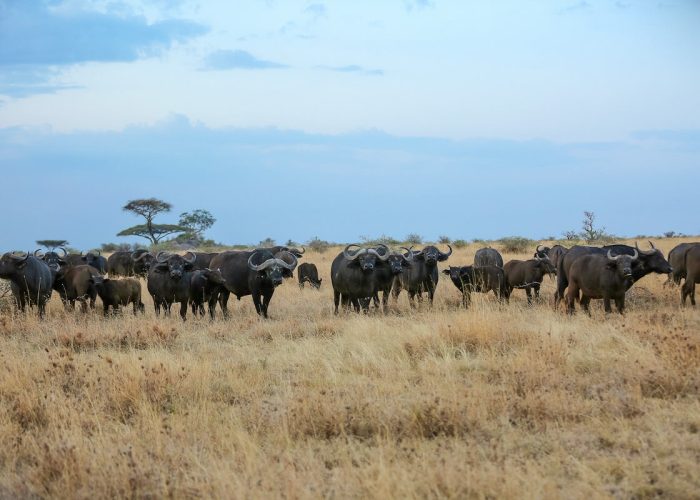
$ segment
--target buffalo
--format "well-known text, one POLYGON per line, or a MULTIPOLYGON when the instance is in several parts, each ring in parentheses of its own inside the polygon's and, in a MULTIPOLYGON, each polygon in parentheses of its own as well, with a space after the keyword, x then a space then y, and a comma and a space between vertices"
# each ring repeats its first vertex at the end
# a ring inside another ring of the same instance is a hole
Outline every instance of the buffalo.
MULTIPOLYGON (((213 295, 218 294, 220 288, 225 286, 225 280, 219 270, 212 270, 207 268, 194 271, 191 275, 190 282, 190 302, 193 315, 197 315, 204 316, 204 302, 208 303, 213 295)), ((210 308, 210 315, 213 320, 215 313, 214 308, 210 308)))
POLYGON ((620 253, 614 257, 612 249, 608 249, 605 255, 598 253, 590 253, 582 255, 573 262, 568 271, 569 280, 566 301, 569 314, 573 313, 575 309, 574 305, 580 294, 580 303, 582 308, 590 314, 589 305, 591 299, 603 299, 605 312, 611 312, 611 300, 614 300, 618 313, 623 314, 625 305, 625 294, 633 280, 633 265, 637 260, 639 255, 636 249, 632 256, 620 253))
POLYGON ((218 255, 218 253, 204 252, 188 252, 196 257, 193 266, 194 271, 208 269, 211 261, 214 256, 218 255))
POLYGON ((6 279, 11 282, 11 290, 20 311, 24 312, 27 304, 31 306, 37 305, 39 317, 45 317, 45 307, 51 296, 53 279, 52 272, 47 264, 40 259, 28 253, 24 255, 18 255, 9 252, 0 257, 0 278, 6 279))
POLYGON ((406 268, 410 267, 413 260, 413 253, 411 249, 400 247, 407 252, 405 253, 390 250, 385 245, 381 245, 374 250, 388 253, 388 257, 385 261, 381 259, 378 261, 374 271, 375 289, 374 298, 375 306, 379 307, 379 292, 382 292, 382 305, 386 311, 390 294, 394 284, 394 280, 400 276, 406 268))
POLYGON ((674 247, 668 254, 668 260, 673 270, 669 274, 667 284, 675 283, 676 285, 680 285, 682 279, 686 278, 687 271, 686 268, 686 253, 695 246, 700 245, 698 242, 692 242, 690 243, 682 243, 674 247))
POLYGON ((402 289, 406 289, 409 296, 409 301, 413 306, 413 299, 417 294, 419 299, 422 299, 422 293, 427 291, 431 305, 433 304, 434 294, 439 278, 437 263, 446 261, 453 252, 452 247, 448 245, 449 251, 445 254, 432 245, 424 248, 421 251, 413 253, 411 265, 403 269, 402 273, 394 278, 393 289, 394 298, 397 298, 402 289))
POLYGON ((105 274, 107 270, 107 260, 98 252, 97 254, 90 252, 83 254, 82 252, 79 254, 65 254, 62 259, 69 265, 75 266, 84 265, 88 265, 98 270, 101 274, 105 274))
POLYGON ((186 320, 187 309, 189 301, 191 270, 195 259, 194 255, 188 258, 179 255, 159 252, 156 257, 155 262, 149 269, 147 281, 148 290, 153 298, 155 312, 158 316, 162 307, 166 316, 170 316, 171 303, 180 302, 180 315, 182 319, 186 320))
MULTIPOLYGON (((510 295, 514 288, 525 289, 529 306, 532 302, 532 295, 531 291, 534 290, 535 298, 539 299, 539 292, 542 281, 545 274, 554 274, 556 270, 546 255, 543 257, 537 257, 525 261, 519 260, 512 260, 506 263, 503 268, 505 274, 510 295)), ((538 252, 534 255, 541 255, 538 252)))
POLYGON ((74 308, 76 300, 81 303, 81 308, 83 312, 87 312, 87 301, 89 298, 90 304, 90 308, 94 309, 97 295, 97 291, 95 287, 96 278, 101 277, 99 271, 91 266, 87 265, 68 265, 61 268, 56 275, 53 284, 53 289, 57 291, 66 307, 74 308))
POLYGON ((107 271, 110 277, 119 276, 131 277, 132 276, 146 277, 152 264, 155 260, 155 256, 146 250, 140 249, 133 252, 129 251, 118 251, 109 256, 107 260, 107 271))
POLYGON ((223 252, 213 258, 210 264, 211 269, 218 269, 226 282, 225 286, 220 288, 218 294, 213 294, 209 301, 210 313, 215 306, 217 295, 224 317, 228 317, 227 302, 230 294, 233 293, 239 299, 244 296, 251 295, 257 313, 265 318, 268 318, 268 308, 275 289, 283 280, 283 269, 293 271, 297 264, 296 256, 289 252, 291 263, 277 257, 269 249, 260 249, 252 251, 231 251, 223 252))
POLYGON ((307 282, 313 287, 320 290, 322 279, 318 277, 318 271, 316 265, 312 263, 303 263, 298 266, 297 270, 298 280, 300 288, 304 288, 304 283, 307 282))
POLYGON ((281 250, 274 253, 274 258, 281 260, 287 263, 290 267, 286 267, 282 269, 283 278, 288 279, 293 279, 293 271, 294 267, 293 264, 295 264, 298 258, 296 254, 290 251, 286 250, 281 250))
POLYGON ((257 250, 266 250, 270 251, 274 255, 280 252, 288 252, 292 254, 297 258, 301 258, 305 252, 305 248, 303 246, 300 251, 300 249, 294 247, 282 246, 275 246, 267 248, 260 248, 257 250))
POLYGON ((549 254, 551 250, 551 248, 543 245, 538 245, 535 252, 533 256, 535 258, 543 259, 545 258, 549 258, 549 254))
POLYGON ((637 281, 650 273, 667 274, 673 270, 664 257, 660 250, 656 249, 650 241, 651 250, 641 250, 635 243, 635 247, 617 244, 601 247, 575 246, 568 250, 558 262, 557 271, 557 290, 555 294, 555 307, 564 297, 564 292, 569 282, 568 274, 570 266, 581 256, 593 254, 606 256, 609 250, 614 255, 632 255, 637 256, 633 263, 631 279, 627 281, 627 290, 637 281))
POLYGON ((688 250, 685 254, 685 264, 686 276, 685 281, 681 290, 681 301, 684 306, 687 298, 690 297, 691 305, 696 306, 695 293, 695 287, 696 283, 700 283, 700 245, 695 245, 688 250))
POLYGON ((109 313, 110 306, 115 314, 121 307, 125 307, 133 303, 133 312, 135 316, 139 311, 143 313, 145 311, 145 307, 141 300, 142 291, 141 284, 137 279, 130 278, 120 279, 115 279, 96 277, 93 280, 94 286, 103 304, 103 312, 106 317, 109 313))
POLYGON ((331 266, 331 280, 334 292, 334 305, 336 314, 341 303, 346 308, 351 305, 359 312, 361 304, 364 310, 368 309, 370 300, 377 292, 375 268, 379 262, 386 262, 389 258, 389 252, 385 249, 381 252, 374 248, 364 248, 357 245, 347 245, 342 252, 337 255, 331 266))
POLYGON ((505 300, 508 301, 509 295, 509 291, 505 275, 503 268, 496 266, 451 266, 441 272, 449 276, 453 283, 462 294, 462 301, 465 308, 468 308, 471 302, 471 292, 487 293, 492 290, 499 301, 505 300))
POLYGON ((495 249, 488 247, 486 248, 482 248, 476 251, 474 258, 474 266, 481 267, 488 266, 492 266, 503 267, 504 263, 503 259, 500 253, 495 249))
POLYGON ((569 249, 559 244, 555 245, 549 250, 548 255, 550 261, 555 269, 555 273, 559 262, 563 257, 563 256, 569 249))

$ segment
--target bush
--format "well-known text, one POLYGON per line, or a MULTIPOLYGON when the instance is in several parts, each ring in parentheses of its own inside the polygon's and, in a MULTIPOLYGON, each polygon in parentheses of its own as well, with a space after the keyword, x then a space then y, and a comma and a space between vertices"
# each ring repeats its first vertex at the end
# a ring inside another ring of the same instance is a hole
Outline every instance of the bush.
POLYGON ((328 241, 322 240, 317 237, 315 237, 308 241, 307 240, 306 246, 311 250, 319 253, 323 253, 328 250, 331 245, 328 241))
POLYGON ((518 236, 512 236, 499 239, 498 242, 501 246, 502 250, 509 253, 523 253, 530 247, 534 244, 534 241, 527 238, 522 237, 518 236))
POLYGON ((451 239, 447 236, 446 235, 442 235, 438 237, 438 243, 443 244, 449 244, 451 243, 451 239))
POLYGON ((377 238, 372 238, 365 236, 360 236, 360 239, 363 244, 369 246, 375 246, 381 244, 392 246, 399 245, 401 242, 395 238, 383 234, 377 238))
POLYGON ((408 244, 417 245, 419 245, 423 243, 423 238, 419 234, 413 233, 409 233, 405 238, 404 242, 408 244))
POLYGON ((266 239, 261 240, 257 246, 261 248, 270 247, 276 246, 276 241, 272 238, 270 237, 264 238, 266 239))
POLYGON ((459 249, 459 248, 463 248, 467 246, 468 244, 469 243, 465 240, 461 239, 458 239, 451 242, 452 246, 459 249))

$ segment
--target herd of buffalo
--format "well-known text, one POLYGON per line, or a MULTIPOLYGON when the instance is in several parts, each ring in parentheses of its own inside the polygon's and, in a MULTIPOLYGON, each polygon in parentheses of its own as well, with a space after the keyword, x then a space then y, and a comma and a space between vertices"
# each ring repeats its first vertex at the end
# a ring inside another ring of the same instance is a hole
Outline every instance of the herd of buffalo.
MULTIPOLYGON (((5 253, 0 259, 0 277, 9 281, 17 307, 22 311, 35 305, 41 318, 53 291, 57 291, 66 307, 74 308, 77 301, 86 312, 88 304, 94 309, 97 295, 102 300, 105 315, 131 304, 135 314, 144 310, 140 277, 145 277, 157 316, 162 309, 168 316, 173 303, 180 303, 180 315, 184 320, 190 307, 194 315, 205 315, 205 303, 213 320, 217 304, 224 317, 228 317, 227 302, 232 293, 238 298, 251 294, 257 313, 268 318, 268 308, 276 287, 296 271, 300 287, 307 283, 318 289, 322 282, 314 263, 297 265, 305 250, 278 246, 247 251, 226 251, 219 253, 188 252, 184 256, 166 252, 152 253, 145 250, 116 252, 106 258, 97 253, 70 254, 63 249, 59 252, 5 253)), ((603 299, 605 311, 610 313, 612 300, 621 314, 624 310, 626 291, 638 280, 651 273, 668 274, 668 283, 682 284, 681 300, 684 305, 687 298, 695 305, 695 284, 700 282, 700 243, 683 243, 670 250, 668 261, 651 242, 648 251, 626 245, 554 247, 537 246, 532 259, 504 261, 498 251, 492 248, 482 248, 476 252, 473 265, 446 268, 442 270, 461 292, 464 306, 469 307, 471 292, 494 293, 498 300, 507 301, 514 289, 524 289, 530 305, 533 291, 537 299, 544 275, 557 275, 555 306, 564 299, 569 313, 573 313, 576 300, 587 313, 591 299, 603 299)), ((382 244, 374 246, 347 245, 334 259, 330 268, 336 314, 340 307, 367 311, 371 304, 386 309, 391 294, 395 300, 404 289, 412 306, 426 294, 432 304, 439 277, 438 262, 445 262, 452 254, 451 246, 446 253, 431 244, 420 250, 402 247, 394 250, 382 244)))

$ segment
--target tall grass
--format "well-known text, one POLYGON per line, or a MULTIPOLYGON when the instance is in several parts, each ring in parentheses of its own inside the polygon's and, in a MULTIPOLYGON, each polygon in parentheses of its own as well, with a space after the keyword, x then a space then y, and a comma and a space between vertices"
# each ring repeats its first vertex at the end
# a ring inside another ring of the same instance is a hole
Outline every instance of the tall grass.
MULTIPOLYGON (((404 294, 387 314, 333 316, 329 269, 337 249, 323 253, 307 252, 303 259, 317 264, 324 283, 320 292, 286 282, 273 297, 269 321, 258 320, 249 297, 231 304, 232 319, 211 323, 205 319, 155 318, 148 300, 146 316, 103 319, 100 314, 68 313, 53 299, 46 322, 3 311, 0 322, 0 497, 289 497, 645 497, 662 496, 688 498, 700 492, 700 315, 697 309, 679 308, 679 290, 663 287, 666 276, 647 276, 630 291, 628 314, 606 316, 596 303, 591 317, 554 311, 549 302, 555 283, 544 282, 542 302, 527 308, 524 292, 516 291, 509 306, 500 305, 490 296, 475 295, 470 310, 460 308, 460 296, 450 282, 440 280, 434 307, 409 308, 404 294)), ((448 263, 470 264, 477 246, 457 249, 448 263)), ((662 239, 658 244, 666 253, 677 242, 662 239)), ((533 249, 504 258, 528 258, 533 249)))

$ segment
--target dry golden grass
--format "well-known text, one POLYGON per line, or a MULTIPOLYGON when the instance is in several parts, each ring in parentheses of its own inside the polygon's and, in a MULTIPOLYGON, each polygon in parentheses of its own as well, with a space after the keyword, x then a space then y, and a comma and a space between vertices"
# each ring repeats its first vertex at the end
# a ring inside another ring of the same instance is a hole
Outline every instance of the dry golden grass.
MULTIPOLYGON (((646 276, 629 294, 628 314, 605 316, 597 302, 590 318, 580 313, 571 318, 549 306, 554 282, 545 282, 542 302, 528 309, 523 291, 516 291, 509 306, 499 306, 492 296, 475 295, 471 310, 461 310, 459 294, 450 282, 440 279, 434 308, 409 309, 405 294, 389 315, 333 315, 329 270, 335 251, 306 255, 305 261, 316 262, 325 281, 320 292, 285 282, 272 299, 270 321, 258 320, 249 297, 231 304, 231 321, 155 319, 149 299, 145 316, 104 319, 98 314, 65 313, 54 298, 46 321, 0 313, 0 498, 33 496, 71 498, 96 497, 442 497, 697 497, 700 487, 700 316, 698 309, 680 309, 680 290, 662 287, 666 276, 646 276)), ((449 262, 454 265, 471 263, 476 246, 457 250, 449 262)), ((665 253, 679 241, 658 241, 665 253)), ((528 255, 505 255, 506 260, 528 255)))

